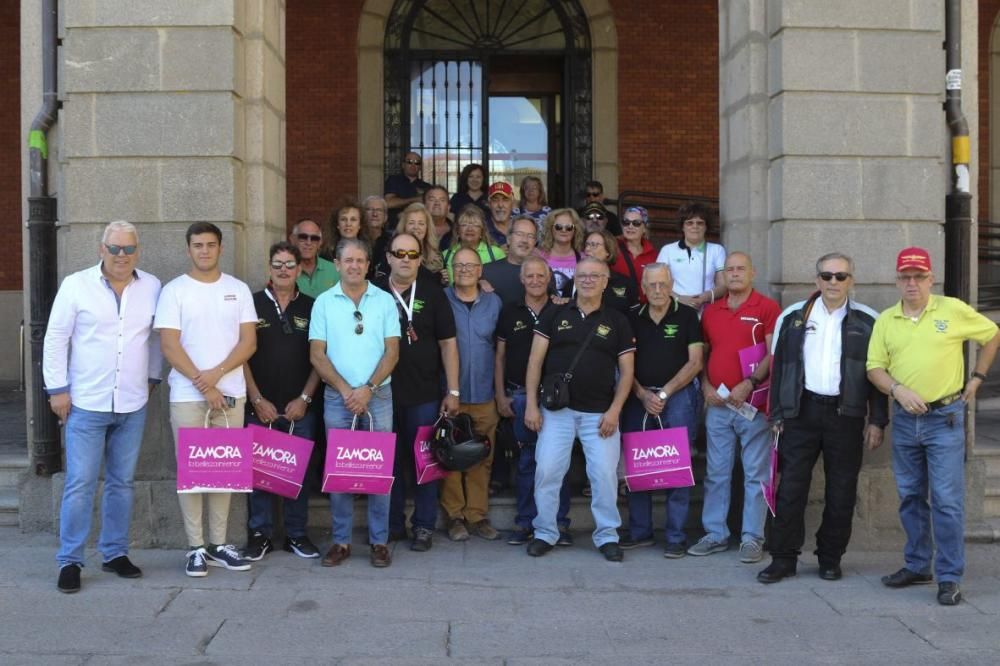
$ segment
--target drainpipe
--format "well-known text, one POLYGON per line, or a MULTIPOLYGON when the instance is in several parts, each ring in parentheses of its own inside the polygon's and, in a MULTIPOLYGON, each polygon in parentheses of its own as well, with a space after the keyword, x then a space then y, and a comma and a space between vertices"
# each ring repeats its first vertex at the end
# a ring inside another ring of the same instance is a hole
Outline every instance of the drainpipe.
POLYGON ((58 105, 57 94, 57 0, 42 0, 42 104, 32 123, 29 135, 29 166, 30 190, 28 202, 29 256, 30 350, 32 362, 32 391, 30 427, 32 464, 36 474, 46 476, 61 471, 62 465, 59 425, 49 406, 42 373, 42 356, 44 335, 57 287, 56 246, 56 224, 57 200, 49 193, 47 132, 56 121, 58 105))
POLYGON ((961 0, 946 0, 945 32, 946 68, 946 100, 944 106, 952 143, 952 170, 950 176, 950 191, 946 198, 945 243, 945 294, 969 302, 970 298, 971 230, 972 223, 969 167, 970 159, 970 146, 968 124, 962 110, 961 87, 962 83, 961 46, 961 0))

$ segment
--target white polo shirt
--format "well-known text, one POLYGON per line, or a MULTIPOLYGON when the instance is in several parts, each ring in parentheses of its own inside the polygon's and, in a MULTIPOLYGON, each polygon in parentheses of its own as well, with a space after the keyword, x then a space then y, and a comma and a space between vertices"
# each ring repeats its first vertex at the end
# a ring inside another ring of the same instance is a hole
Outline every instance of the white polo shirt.
POLYGON ((656 261, 669 265, 674 282, 674 293, 680 296, 697 296, 714 287, 716 273, 724 269, 726 257, 725 249, 719 244, 704 242, 699 246, 694 248, 681 248, 679 241, 665 245, 659 252, 656 261))

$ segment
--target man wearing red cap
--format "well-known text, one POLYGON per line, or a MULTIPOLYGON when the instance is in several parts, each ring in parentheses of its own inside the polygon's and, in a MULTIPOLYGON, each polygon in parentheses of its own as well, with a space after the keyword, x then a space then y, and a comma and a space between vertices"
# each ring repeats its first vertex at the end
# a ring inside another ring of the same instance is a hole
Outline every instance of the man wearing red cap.
POLYGON ((510 184, 499 180, 491 185, 488 192, 488 200, 491 215, 487 221, 487 230, 496 244, 507 250, 508 246, 508 241, 507 237, 510 230, 511 217, 513 209, 513 190, 510 184))
POLYGON ((883 312, 876 321, 869 345, 867 365, 869 380, 892 399, 893 468, 900 500, 900 517, 907 539, 904 551, 905 567, 881 579, 885 586, 896 588, 932 582, 931 561, 938 584, 938 603, 955 606, 961 599, 959 583, 964 571, 964 496, 965 408, 982 384, 1000 346, 997 325, 958 299, 930 294, 934 280, 928 251, 914 246, 899 252, 896 269, 901 301, 883 312), (972 377, 966 383, 962 344, 971 339, 982 345, 972 377))

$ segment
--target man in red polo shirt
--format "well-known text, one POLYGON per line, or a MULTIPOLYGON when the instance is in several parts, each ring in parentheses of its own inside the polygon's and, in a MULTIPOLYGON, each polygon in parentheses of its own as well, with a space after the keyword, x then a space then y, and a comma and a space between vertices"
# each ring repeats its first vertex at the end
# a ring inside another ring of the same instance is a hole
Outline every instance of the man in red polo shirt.
POLYGON ((749 255, 734 251, 726 259, 724 271, 728 294, 705 308, 702 320, 707 361, 701 376, 702 390, 706 401, 707 459, 702 520, 706 535, 688 550, 689 555, 703 556, 727 550, 730 536, 727 521, 730 503, 731 478, 736 452, 740 451, 744 472, 744 503, 741 534, 740 558, 743 563, 757 563, 762 557, 763 532, 766 510, 761 484, 769 479, 769 430, 765 412, 766 392, 759 389, 769 376, 771 339, 780 310, 779 304, 753 289, 754 270, 749 255))

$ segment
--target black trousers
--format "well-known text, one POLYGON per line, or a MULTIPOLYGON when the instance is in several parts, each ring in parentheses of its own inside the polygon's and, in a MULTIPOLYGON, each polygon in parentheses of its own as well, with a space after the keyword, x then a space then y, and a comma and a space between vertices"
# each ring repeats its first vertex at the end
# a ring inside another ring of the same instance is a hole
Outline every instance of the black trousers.
POLYGON ((816 534, 816 554, 821 564, 828 565, 837 564, 846 550, 851 534, 858 476, 863 458, 863 438, 864 418, 837 415, 837 405, 820 401, 803 392, 799 416, 785 421, 783 433, 778 446, 780 479, 776 499, 775 515, 769 537, 770 553, 775 560, 796 560, 801 551, 805 534, 804 517, 814 465, 822 453, 825 476, 825 505, 821 524, 816 534))

